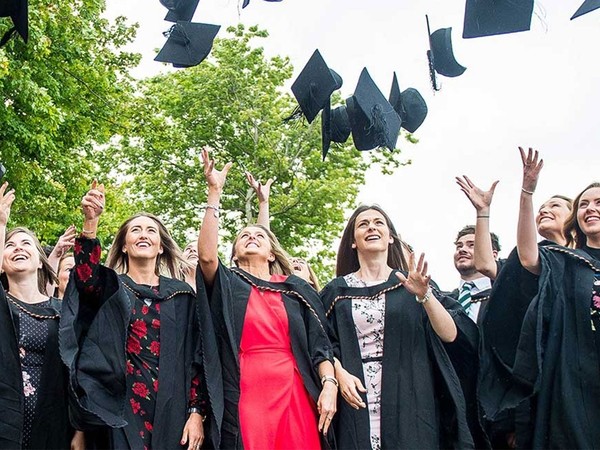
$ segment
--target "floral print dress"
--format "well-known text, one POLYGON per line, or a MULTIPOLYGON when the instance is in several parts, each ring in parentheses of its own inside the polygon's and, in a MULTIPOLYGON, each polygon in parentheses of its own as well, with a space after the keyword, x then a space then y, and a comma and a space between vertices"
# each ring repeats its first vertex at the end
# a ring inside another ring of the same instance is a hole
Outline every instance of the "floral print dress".
MULTIPOLYGON (((155 415, 156 401, 159 387, 160 335, 161 322, 160 317, 161 301, 136 296, 132 306, 126 346, 127 359, 126 364, 126 382, 128 387, 127 402, 126 407, 130 408, 136 421, 135 428, 143 442, 145 450, 152 448, 151 444, 155 415)), ((100 259, 101 248, 98 240, 84 239, 76 239, 74 250, 76 261, 76 277, 80 286, 87 292, 93 292, 100 289, 96 274, 100 259)), ((206 392, 200 390, 200 380, 197 376, 192 379, 188 407, 195 407, 199 409, 201 415, 205 418, 208 411, 208 400, 206 392)), ((158 286, 153 286, 152 290, 158 294, 158 286)))
MULTIPOLYGON (((381 425, 381 396, 383 351, 385 316, 385 293, 376 299, 352 299, 352 314, 361 354, 365 387, 367 391, 367 396, 370 424, 370 438, 372 450, 381 450, 381 435, 380 431, 381 425)), ((363 287, 376 285, 387 281, 383 280, 366 283, 353 273, 343 277, 349 287, 363 287)))

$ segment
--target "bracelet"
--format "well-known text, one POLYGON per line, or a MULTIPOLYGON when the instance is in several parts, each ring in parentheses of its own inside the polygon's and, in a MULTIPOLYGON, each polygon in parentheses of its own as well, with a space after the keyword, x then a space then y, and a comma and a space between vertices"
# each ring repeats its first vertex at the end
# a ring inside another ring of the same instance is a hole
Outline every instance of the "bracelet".
POLYGON ((333 383, 336 387, 339 387, 339 384, 336 378, 332 376, 326 375, 325 375, 321 378, 321 382, 323 386, 326 383, 324 382, 329 382, 333 383))
POLYGON ((523 188, 521 189, 523 193, 530 195, 533 195, 534 193, 534 191, 529 191, 523 188))
POLYGON ((477 215, 478 220, 480 218, 488 218, 491 216, 487 215, 477 215))
POLYGON ((83 230, 82 229, 81 234, 93 234, 97 232, 95 231, 93 231, 83 230))
POLYGON ((190 414, 195 413, 200 415, 203 423, 206 419, 206 416, 202 416, 202 415, 199 408, 197 407, 191 407, 187 409, 188 414, 190 414))
POLYGON ((421 304, 425 304, 430 298, 432 294, 432 290, 430 286, 428 286, 428 288, 424 296, 421 298, 420 299, 418 295, 415 295, 416 302, 421 304))
POLYGON ((218 218, 219 216, 220 209, 218 205, 208 204, 207 203, 204 207, 204 209, 213 209, 213 213, 215 218, 218 218))

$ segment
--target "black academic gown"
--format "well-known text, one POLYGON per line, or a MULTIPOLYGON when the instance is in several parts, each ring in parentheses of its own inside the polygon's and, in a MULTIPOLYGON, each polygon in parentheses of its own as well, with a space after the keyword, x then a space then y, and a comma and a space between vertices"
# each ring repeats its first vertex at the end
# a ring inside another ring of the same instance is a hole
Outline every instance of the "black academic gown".
MULTIPOLYGON (((394 271, 386 283, 362 288, 348 287, 342 276, 336 278, 323 289, 321 296, 328 319, 330 337, 337 357, 348 372, 358 377, 364 385, 362 361, 351 310, 351 298, 378 297, 382 292, 386 295, 381 405, 381 439, 383 449, 442 448, 474 448, 474 441, 467 422, 467 406, 459 378, 459 372, 472 381, 477 371, 477 356, 478 334, 476 326, 467 316, 461 306, 451 299, 435 293, 455 321, 458 331, 457 339, 452 344, 443 344, 432 328, 424 309, 398 281, 394 271)), ((355 410, 340 397, 334 425, 338 447, 342 449, 371 449, 368 409, 355 410)), ((363 401, 367 402, 366 395, 362 393, 363 401)))
MULTIPOLYGON (((91 301, 84 292, 78 292, 74 279, 69 283, 63 302, 60 333, 62 358, 70 371, 70 391, 74 404, 72 421, 78 429, 95 430, 95 437, 102 437, 102 429, 106 432, 110 448, 127 449, 138 449, 142 443, 135 435, 137 430, 127 425, 130 419, 131 409, 126 403, 126 344, 131 306, 135 296, 161 301, 160 319, 161 323, 160 331, 159 388, 155 409, 154 429, 152 435, 152 447, 156 449, 169 449, 182 448, 179 443, 188 416, 187 411, 192 376, 197 373, 202 374, 202 353, 195 294, 188 284, 176 279, 160 277, 158 295, 147 286, 137 284, 126 275, 117 275, 113 270, 99 265, 99 273, 102 292, 99 299, 91 301)), ((106 443, 91 443, 101 448, 106 443)), ((204 442, 211 442, 209 434, 204 442)))
POLYGON ((574 250, 555 245, 540 246, 541 273, 537 285, 537 291, 531 285, 532 276, 521 278, 516 263, 511 272, 505 274, 513 279, 515 291, 523 281, 525 294, 509 296, 505 295, 496 307, 495 301, 490 305, 484 325, 485 342, 489 347, 492 358, 486 365, 482 373, 480 396, 485 415, 492 420, 505 409, 514 407, 529 398, 535 409, 532 448, 600 448, 600 366, 600 359, 591 328, 590 314, 591 292, 595 272, 600 270, 600 263, 581 250, 574 250))
MULTIPOLYGON (((213 334, 208 323, 203 327, 203 331, 208 331, 204 341, 209 342, 216 336, 215 343, 220 355, 220 365, 214 365, 215 357, 214 353, 207 355, 213 365, 208 367, 215 372, 211 378, 218 381, 217 372, 221 375, 222 407, 214 407, 220 403, 218 399, 211 400, 221 438, 219 449, 243 449, 238 412, 238 406, 240 394, 240 378, 239 351, 248 300, 252 286, 281 293, 289 322, 289 329, 292 351, 305 386, 310 396, 317 402, 321 389, 317 368, 322 361, 333 361, 333 353, 325 328, 325 321, 318 295, 314 289, 303 280, 291 274, 285 282, 272 283, 259 279, 240 269, 230 269, 219 263, 217 274, 212 287, 207 287, 201 275, 201 269, 197 269, 197 287, 202 317, 212 317, 213 334)), ((322 442, 324 447, 328 447, 330 442, 322 442)), ((220 388, 216 381, 213 387, 220 388)))
MULTIPOLYGON (((66 370, 60 359, 58 348, 58 320, 49 319, 48 336, 43 371, 41 377, 36 408, 35 420, 32 427, 31 448, 50 449, 69 449, 73 431, 69 423, 67 399, 67 377, 66 370)), ((3 363, 0 378, 0 449, 16 449, 21 447, 24 418, 24 403, 23 382, 18 345, 17 324, 18 316, 13 314, 9 306, 4 289, 0 285, 0 359, 3 363)), ((44 315, 57 315, 60 309, 60 302, 51 298, 51 305, 43 310, 44 315)))

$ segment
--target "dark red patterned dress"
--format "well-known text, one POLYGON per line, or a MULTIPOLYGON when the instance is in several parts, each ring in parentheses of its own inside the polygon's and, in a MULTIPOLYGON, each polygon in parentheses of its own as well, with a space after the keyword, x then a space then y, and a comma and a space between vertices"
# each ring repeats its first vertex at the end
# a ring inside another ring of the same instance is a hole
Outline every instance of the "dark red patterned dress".
MULTIPOLYGON (((135 418, 135 424, 131 424, 143 441, 144 449, 152 449, 152 436, 154 427, 159 383, 161 314, 161 305, 164 300, 153 298, 146 298, 135 294, 131 307, 126 348, 127 361, 126 366, 127 403, 126 407, 131 409, 132 415, 125 415, 135 418)), ((76 263, 75 276, 79 289, 88 293, 101 295, 102 286, 97 277, 101 250, 99 241, 95 239, 78 238, 74 248, 76 263)), ((208 410, 208 401, 205 389, 200 389, 200 375, 195 375, 191 382, 188 407, 197 407, 204 418, 208 410)), ((159 294, 159 286, 149 287, 154 294, 159 294)))

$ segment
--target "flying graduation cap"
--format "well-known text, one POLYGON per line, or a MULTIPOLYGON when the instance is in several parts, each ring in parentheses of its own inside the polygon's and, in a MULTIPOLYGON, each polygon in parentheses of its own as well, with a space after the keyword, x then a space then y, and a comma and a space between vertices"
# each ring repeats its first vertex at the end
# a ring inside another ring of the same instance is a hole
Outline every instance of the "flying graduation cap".
POLYGON ((298 107, 286 120, 298 118, 302 113, 310 124, 317 115, 325 106, 330 104, 330 97, 335 90, 340 89, 343 83, 342 79, 336 72, 329 68, 317 48, 291 87, 293 93, 298 102, 298 107))
POLYGON ((352 130, 353 141, 358 150, 364 151, 384 146, 393 151, 396 145, 401 125, 401 119, 392 106, 378 88, 365 67, 361 73, 354 95, 346 100, 346 107, 352 130))
MULTIPOLYGON (((250 1, 251 0, 244 0, 243 2, 242 9, 249 5, 250 1)), ((267 0, 265 1, 274 2, 280 2, 283 0, 267 0)))
POLYGON ((475 38, 479 37, 528 31, 530 28, 534 4, 534 0, 466 0, 464 20, 463 38, 475 38))
POLYGON ((580 16, 588 13, 596 9, 600 8, 600 0, 585 0, 584 2, 578 9, 571 18, 571 20, 572 20, 580 16))
POLYGON ((346 106, 342 105, 332 110, 328 103, 323 110, 321 116, 322 138, 322 156, 324 161, 329 151, 331 142, 342 143, 346 142, 351 132, 351 126, 346 106))
POLYGON ((404 91, 400 91, 399 85, 396 74, 394 73, 389 99, 389 102, 400 117, 401 121, 401 127, 410 132, 413 133, 417 130, 426 118, 428 111, 426 103, 419 91, 413 88, 408 88, 404 91))
POLYGON ((212 48, 213 42, 220 28, 219 25, 179 21, 164 33, 168 38, 163 47, 157 55, 154 60, 162 62, 172 63, 175 68, 191 67, 200 64, 208 55, 212 48))
POLYGON ((0 47, 4 46, 12 37, 17 32, 27 44, 28 40, 28 0, 0 0, 0 17, 10 17, 13 23, 13 27, 8 30, 2 37, 0 40, 0 47))
POLYGON ((183 21, 191 21, 196 10, 199 2, 199 0, 160 0, 161 4, 169 10, 164 20, 172 22, 183 21))
POLYGON ((466 69, 456 61, 453 53, 451 37, 452 27, 439 29, 431 34, 428 17, 426 14, 427 29, 429 37, 430 50, 426 51, 429 63, 431 82, 434 90, 439 92, 440 88, 437 83, 436 73, 448 77, 456 77, 462 75, 466 69))

